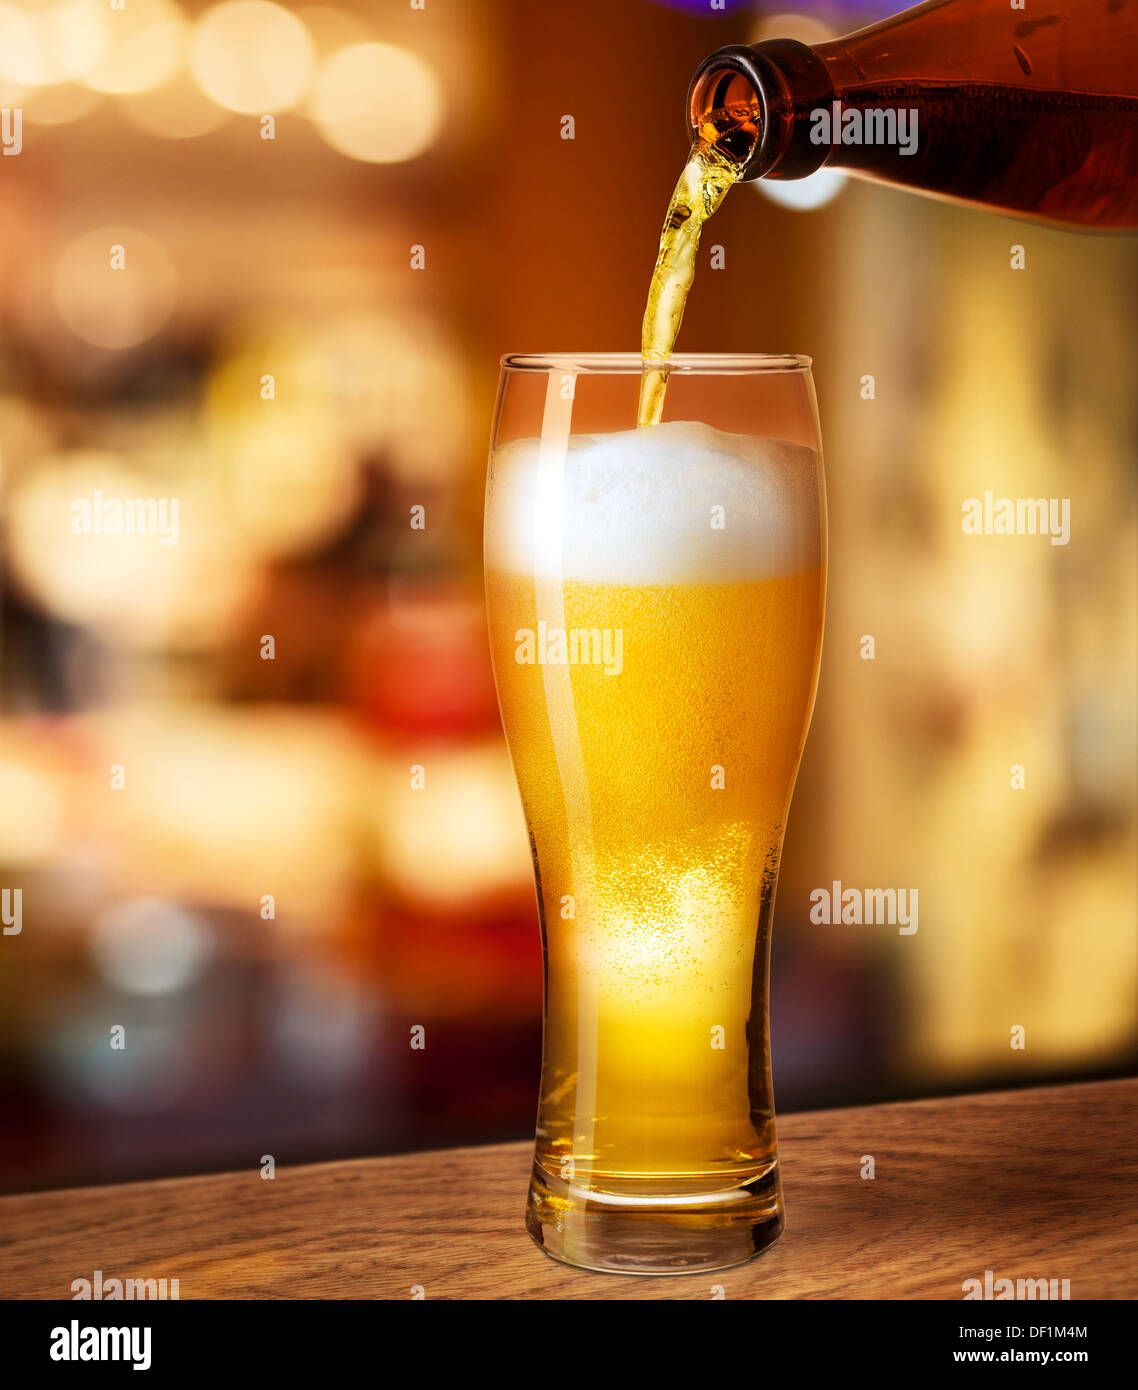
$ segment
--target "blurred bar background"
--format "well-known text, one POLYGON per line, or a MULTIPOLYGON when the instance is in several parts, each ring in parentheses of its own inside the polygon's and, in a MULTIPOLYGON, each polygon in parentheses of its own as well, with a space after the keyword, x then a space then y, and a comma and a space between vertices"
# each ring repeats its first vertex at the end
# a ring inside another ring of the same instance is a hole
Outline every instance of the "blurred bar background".
MULTIPOLYGON (((711 6, 638 0, 426 0, 293 7, 248 0, 206 6, 169 0, 0 2, 0 107, 23 110, 23 151, 0 159, 0 474, 3 552, 0 887, 22 890, 23 931, 0 937, 0 1187, 16 1189, 218 1168, 524 1137, 532 1132, 540 1051, 540 950, 526 835, 500 730, 485 638, 480 577, 481 491, 499 355, 507 351, 634 350, 661 221, 685 152, 683 101, 691 71, 714 46, 777 34, 820 40, 890 12, 892 5, 711 6), (73 532, 74 502, 102 498, 179 499, 177 540, 73 532)), ((1132 1071, 1137 1056, 1136 863, 1138 632, 1135 500, 1138 243, 1055 232, 822 175, 802 185, 738 189, 708 229, 680 349, 812 353, 827 451, 833 569, 820 698, 790 821, 776 917, 773 988, 775 1093, 783 1110, 1132 1071), (1071 498, 1072 543, 962 536, 960 502, 985 492, 1071 498), (808 895, 833 882, 920 889, 919 933, 811 924, 808 895)))

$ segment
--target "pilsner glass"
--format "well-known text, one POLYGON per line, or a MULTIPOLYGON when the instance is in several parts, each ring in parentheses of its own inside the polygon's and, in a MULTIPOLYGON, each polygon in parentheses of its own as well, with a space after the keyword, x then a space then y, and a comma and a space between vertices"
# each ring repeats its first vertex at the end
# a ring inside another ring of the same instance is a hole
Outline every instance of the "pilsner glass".
POLYGON ((545 968, 543 1064, 527 1227, 544 1251, 570 1264, 597 1270, 663 1274, 719 1268, 745 1261, 772 1242, 783 1228, 768 1039, 768 942, 783 830, 815 694, 823 620, 826 552, 824 487, 810 360, 800 357, 676 355, 670 361, 664 421, 634 429, 643 359, 635 354, 508 356, 503 365, 487 483, 485 565, 492 652, 502 717, 529 829, 542 927, 545 968))

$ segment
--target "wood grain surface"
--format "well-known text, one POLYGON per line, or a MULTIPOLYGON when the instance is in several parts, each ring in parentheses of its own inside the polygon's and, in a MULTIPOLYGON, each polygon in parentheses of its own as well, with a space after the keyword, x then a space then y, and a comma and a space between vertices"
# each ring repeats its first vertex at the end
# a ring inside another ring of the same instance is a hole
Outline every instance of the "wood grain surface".
POLYGON ((262 1180, 258 1168, 218 1175, 0 1198, 0 1297, 70 1299, 72 1281, 101 1269, 105 1278, 178 1278, 181 1299, 410 1299, 415 1285, 430 1299, 705 1299, 721 1284, 728 1298, 959 1299, 969 1277, 1068 1278, 1073 1299, 1131 1299, 1138 1295, 1138 1180, 1134 1120, 1138 1081, 1128 1080, 786 1116, 778 1125, 789 1227, 779 1242, 749 1265, 714 1274, 655 1278, 580 1273, 554 1262, 533 1247, 521 1224, 531 1146, 513 1144, 278 1169, 274 1181, 262 1180), (859 1176, 863 1154, 875 1159, 875 1179, 859 1176))

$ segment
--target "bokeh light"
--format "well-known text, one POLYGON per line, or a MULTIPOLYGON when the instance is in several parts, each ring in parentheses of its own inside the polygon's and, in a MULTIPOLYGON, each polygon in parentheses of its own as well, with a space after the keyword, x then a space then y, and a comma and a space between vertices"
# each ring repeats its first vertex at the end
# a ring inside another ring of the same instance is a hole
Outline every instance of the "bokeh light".
POLYGON ((150 996, 171 994, 192 984, 200 975, 213 953, 213 941, 208 931, 196 916, 172 902, 156 898, 135 898, 108 908, 92 924, 91 952, 102 974, 113 986, 130 993, 150 996))
POLYGON ((392 759, 382 765, 372 805, 377 829, 376 848, 390 885, 403 899, 420 904, 448 905, 511 889, 526 866, 526 831, 506 750, 496 744, 459 750, 438 746, 422 753, 431 773, 423 791, 411 791, 405 761, 392 759), (447 865, 446 875, 438 873, 439 862, 447 865))
MULTIPOLYGON (((799 211, 810 211, 824 206, 837 197, 847 182, 847 175, 841 171, 822 168, 806 178, 791 180, 759 179, 753 185, 765 198, 783 208, 799 211)), ((792 39, 808 45, 823 43, 835 37, 834 27, 824 19, 813 15, 790 12, 761 16, 755 26, 752 42, 781 38, 792 39)))
POLYGON ((92 345, 116 350, 133 347, 153 336, 167 322, 177 298, 178 278, 168 254, 158 242, 136 228, 125 226, 100 226, 71 242, 58 261, 53 283, 53 299, 60 316, 77 336, 92 345), (113 247, 122 247, 122 269, 113 268, 113 247))
POLYGON ((80 1015, 45 1041, 43 1065, 62 1094, 59 1099, 77 1106, 93 1105, 131 1117, 161 1113, 173 1109, 193 1084, 194 1062, 176 1031, 167 1026, 157 1027, 123 1015, 131 1044, 119 1052, 107 1046, 102 1017, 80 1015))
POLYGON ((322 64, 308 109, 326 141, 340 152, 359 161, 388 163, 412 159, 429 147, 439 133, 442 117, 442 99, 439 84, 432 70, 418 57, 404 49, 380 43, 353 44, 336 52, 322 64))
POLYGON ((112 11, 110 47, 83 77, 86 85, 101 92, 119 94, 143 91, 159 85, 170 77, 178 66, 185 44, 187 23, 178 6, 171 0, 130 0, 124 9, 112 11))
POLYGON ((313 42, 303 23, 293 14, 268 0, 229 0, 208 10, 197 23, 191 46, 191 67, 198 84, 214 101, 234 112, 256 115, 290 109, 303 98, 311 82, 315 58, 313 42))
POLYGON ((96 0, 61 0, 57 4, 44 3, 40 0, 8 0, 0 5, 0 77, 31 86, 74 80, 83 76, 100 61, 110 45, 112 16, 108 6, 96 0))
POLYGON ((333 931, 351 887, 358 848, 353 842, 352 804, 362 782, 361 748, 350 739, 337 712, 306 712, 269 705, 232 709, 172 703, 123 706, 108 713, 98 724, 100 759, 129 767, 129 797, 117 799, 101 819, 110 845, 130 843, 131 892, 203 906, 232 908, 249 915, 268 942, 285 930, 319 935, 333 931), (266 893, 275 898, 275 917, 259 917, 266 893))
POLYGON ((258 332, 214 372, 207 396, 208 438, 227 509, 254 554, 277 557, 306 551, 323 541, 354 511, 361 485, 359 469, 340 428, 328 366, 297 337, 282 329, 258 332), (273 377, 272 386, 261 385, 266 375, 273 377))
POLYGON ((87 450, 52 456, 39 461, 13 488, 9 511, 8 562, 26 592, 55 617, 100 628, 129 648, 207 648, 225 640, 252 583, 250 565, 241 537, 234 531, 230 518, 194 485, 195 479, 148 476, 111 454, 87 450), (167 544, 156 534, 82 533, 72 529, 76 502, 89 503, 94 516, 96 504, 121 499, 165 499, 167 522, 173 519, 172 501, 177 500, 177 540, 167 544))
POLYGON ((803 178, 790 180, 760 179, 753 181, 753 186, 770 201, 782 207, 794 210, 805 211, 817 209, 832 201, 841 192, 848 180, 846 174, 840 170, 823 168, 803 178))
POLYGON ((0 842, 6 863, 26 866, 40 863, 59 849, 62 808, 58 788, 47 771, 19 759, 14 749, 11 756, 0 757, 0 842))
POLYGON ((466 463, 470 424, 467 373, 461 352, 443 328, 432 318, 408 306, 401 314, 351 310, 332 316, 315 332, 313 346, 323 354, 334 391, 340 428, 361 454, 383 453, 392 476, 408 484, 438 484, 453 480, 466 463))

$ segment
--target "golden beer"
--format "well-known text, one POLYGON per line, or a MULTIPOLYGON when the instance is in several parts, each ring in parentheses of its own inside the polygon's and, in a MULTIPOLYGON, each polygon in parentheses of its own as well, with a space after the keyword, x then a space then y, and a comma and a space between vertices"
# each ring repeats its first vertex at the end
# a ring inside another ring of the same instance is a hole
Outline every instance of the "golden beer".
POLYGON ((696 271, 696 259, 704 223, 718 210, 732 185, 741 177, 744 166, 719 150, 715 145, 696 140, 681 174, 668 207, 642 322, 642 355, 646 364, 638 406, 638 424, 643 428, 659 423, 662 416, 667 384, 666 363, 674 346, 696 271), (649 368, 649 362, 663 365, 649 368))
POLYGON ((767 1036, 767 969, 770 917, 786 813, 812 707, 821 637, 824 578, 818 455, 803 446, 727 435, 694 424, 668 424, 550 447, 524 440, 495 451, 488 490, 486 581, 493 656, 500 705, 531 837, 546 956, 546 1022, 529 1229, 546 1249, 571 1262, 601 1268, 680 1269, 735 1262, 774 1238, 781 1222, 767 1036), (714 1238, 703 1247, 681 1223, 709 1215, 752 1232, 725 1246, 715 1221, 704 1223, 714 1238), (588 1216, 599 1212, 630 1218, 598 1258, 588 1216))

